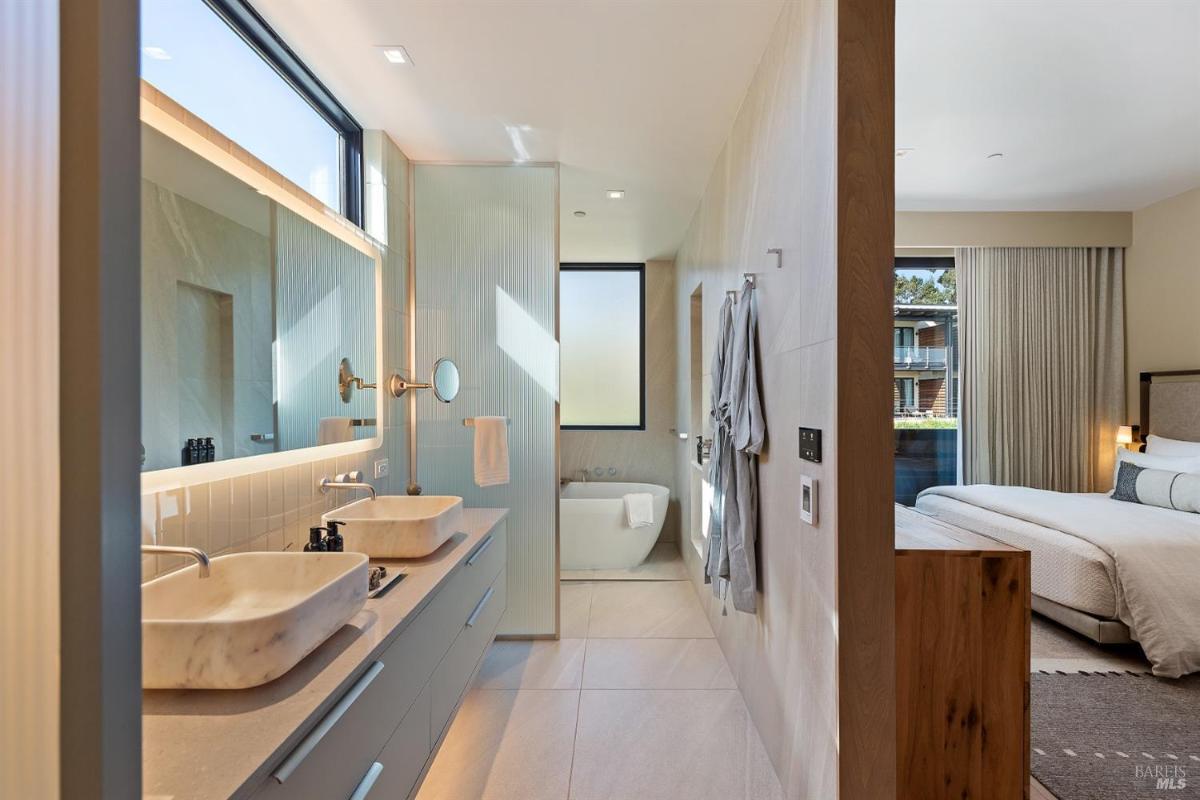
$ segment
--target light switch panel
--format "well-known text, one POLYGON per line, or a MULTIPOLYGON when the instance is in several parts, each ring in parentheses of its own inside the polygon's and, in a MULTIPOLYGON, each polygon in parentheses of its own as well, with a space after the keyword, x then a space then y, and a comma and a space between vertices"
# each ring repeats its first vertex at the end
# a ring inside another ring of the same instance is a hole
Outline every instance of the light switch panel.
POLYGON ((799 427, 799 457, 810 462, 820 463, 822 459, 821 452, 822 447, 821 442, 821 429, 799 427))
POLYGON ((386 477, 389 475, 389 460, 386 458, 374 461, 374 477, 378 479, 386 477))

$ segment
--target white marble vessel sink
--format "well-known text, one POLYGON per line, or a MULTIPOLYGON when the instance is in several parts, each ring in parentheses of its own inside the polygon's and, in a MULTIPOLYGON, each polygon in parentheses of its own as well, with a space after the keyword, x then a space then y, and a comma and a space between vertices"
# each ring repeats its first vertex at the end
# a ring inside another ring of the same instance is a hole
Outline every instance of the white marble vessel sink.
POLYGON ((364 553, 375 558, 419 558, 429 555, 454 534, 462 529, 462 498, 454 496, 432 496, 381 496, 376 499, 365 499, 354 502, 323 515, 323 521, 335 520, 346 523, 341 529, 345 541, 344 550, 364 553))
POLYGON ((142 585, 143 688, 153 689, 238 689, 261 685, 283 675, 354 616, 364 605, 368 588, 368 558, 360 553, 313 553, 257 552, 222 556, 212 559, 209 578, 199 578, 195 564, 142 585))

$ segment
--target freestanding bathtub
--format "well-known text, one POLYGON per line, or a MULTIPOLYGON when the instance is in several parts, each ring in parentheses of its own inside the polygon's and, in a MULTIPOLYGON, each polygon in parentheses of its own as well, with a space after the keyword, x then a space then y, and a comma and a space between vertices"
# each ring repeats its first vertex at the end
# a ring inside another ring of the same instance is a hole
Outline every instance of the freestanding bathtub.
POLYGON ((662 529, 668 506, 670 493, 668 488, 653 484, 606 482, 570 482, 563 488, 560 498, 560 550, 561 570, 619 569, 635 567, 643 561, 653 548, 662 529), (653 497, 654 525, 637 528, 627 526, 623 496, 632 493, 650 493, 653 497))

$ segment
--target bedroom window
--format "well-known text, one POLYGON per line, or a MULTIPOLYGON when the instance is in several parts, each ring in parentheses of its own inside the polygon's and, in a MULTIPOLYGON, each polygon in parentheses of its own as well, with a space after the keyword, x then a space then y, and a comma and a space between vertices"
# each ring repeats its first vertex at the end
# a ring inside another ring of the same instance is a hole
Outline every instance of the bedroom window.
POLYGON ((893 330, 894 366, 893 408, 895 435, 895 500, 905 505, 912 505, 920 491, 931 486, 956 483, 958 467, 958 422, 959 396, 957 291, 953 258, 905 258, 895 259, 895 297, 893 330))
POLYGON ((645 430, 645 311, 644 304, 645 264, 563 264, 560 269, 560 350, 561 356, 560 423, 562 429, 596 429, 645 430))

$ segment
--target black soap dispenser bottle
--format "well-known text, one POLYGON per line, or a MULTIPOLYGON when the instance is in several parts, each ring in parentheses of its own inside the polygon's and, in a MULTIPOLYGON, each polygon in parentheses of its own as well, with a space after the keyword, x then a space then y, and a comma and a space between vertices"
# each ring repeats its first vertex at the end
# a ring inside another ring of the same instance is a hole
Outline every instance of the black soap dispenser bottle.
POLYGON ((340 526, 346 523, 338 521, 331 520, 327 522, 329 533, 325 541, 329 552, 344 552, 344 539, 339 530, 340 526))
POLYGON ((194 463, 196 444, 195 438, 189 438, 181 451, 181 465, 186 466, 194 463))
POLYGON ((328 529, 321 527, 312 527, 310 530, 310 541, 304 545, 303 552, 327 552, 327 543, 322 538, 322 534, 328 529))
POLYGON ((204 462, 215 462, 215 447, 212 437, 207 437, 204 441, 204 462))
POLYGON ((203 446, 200 438, 189 439, 189 464, 198 464, 203 462, 203 446))

